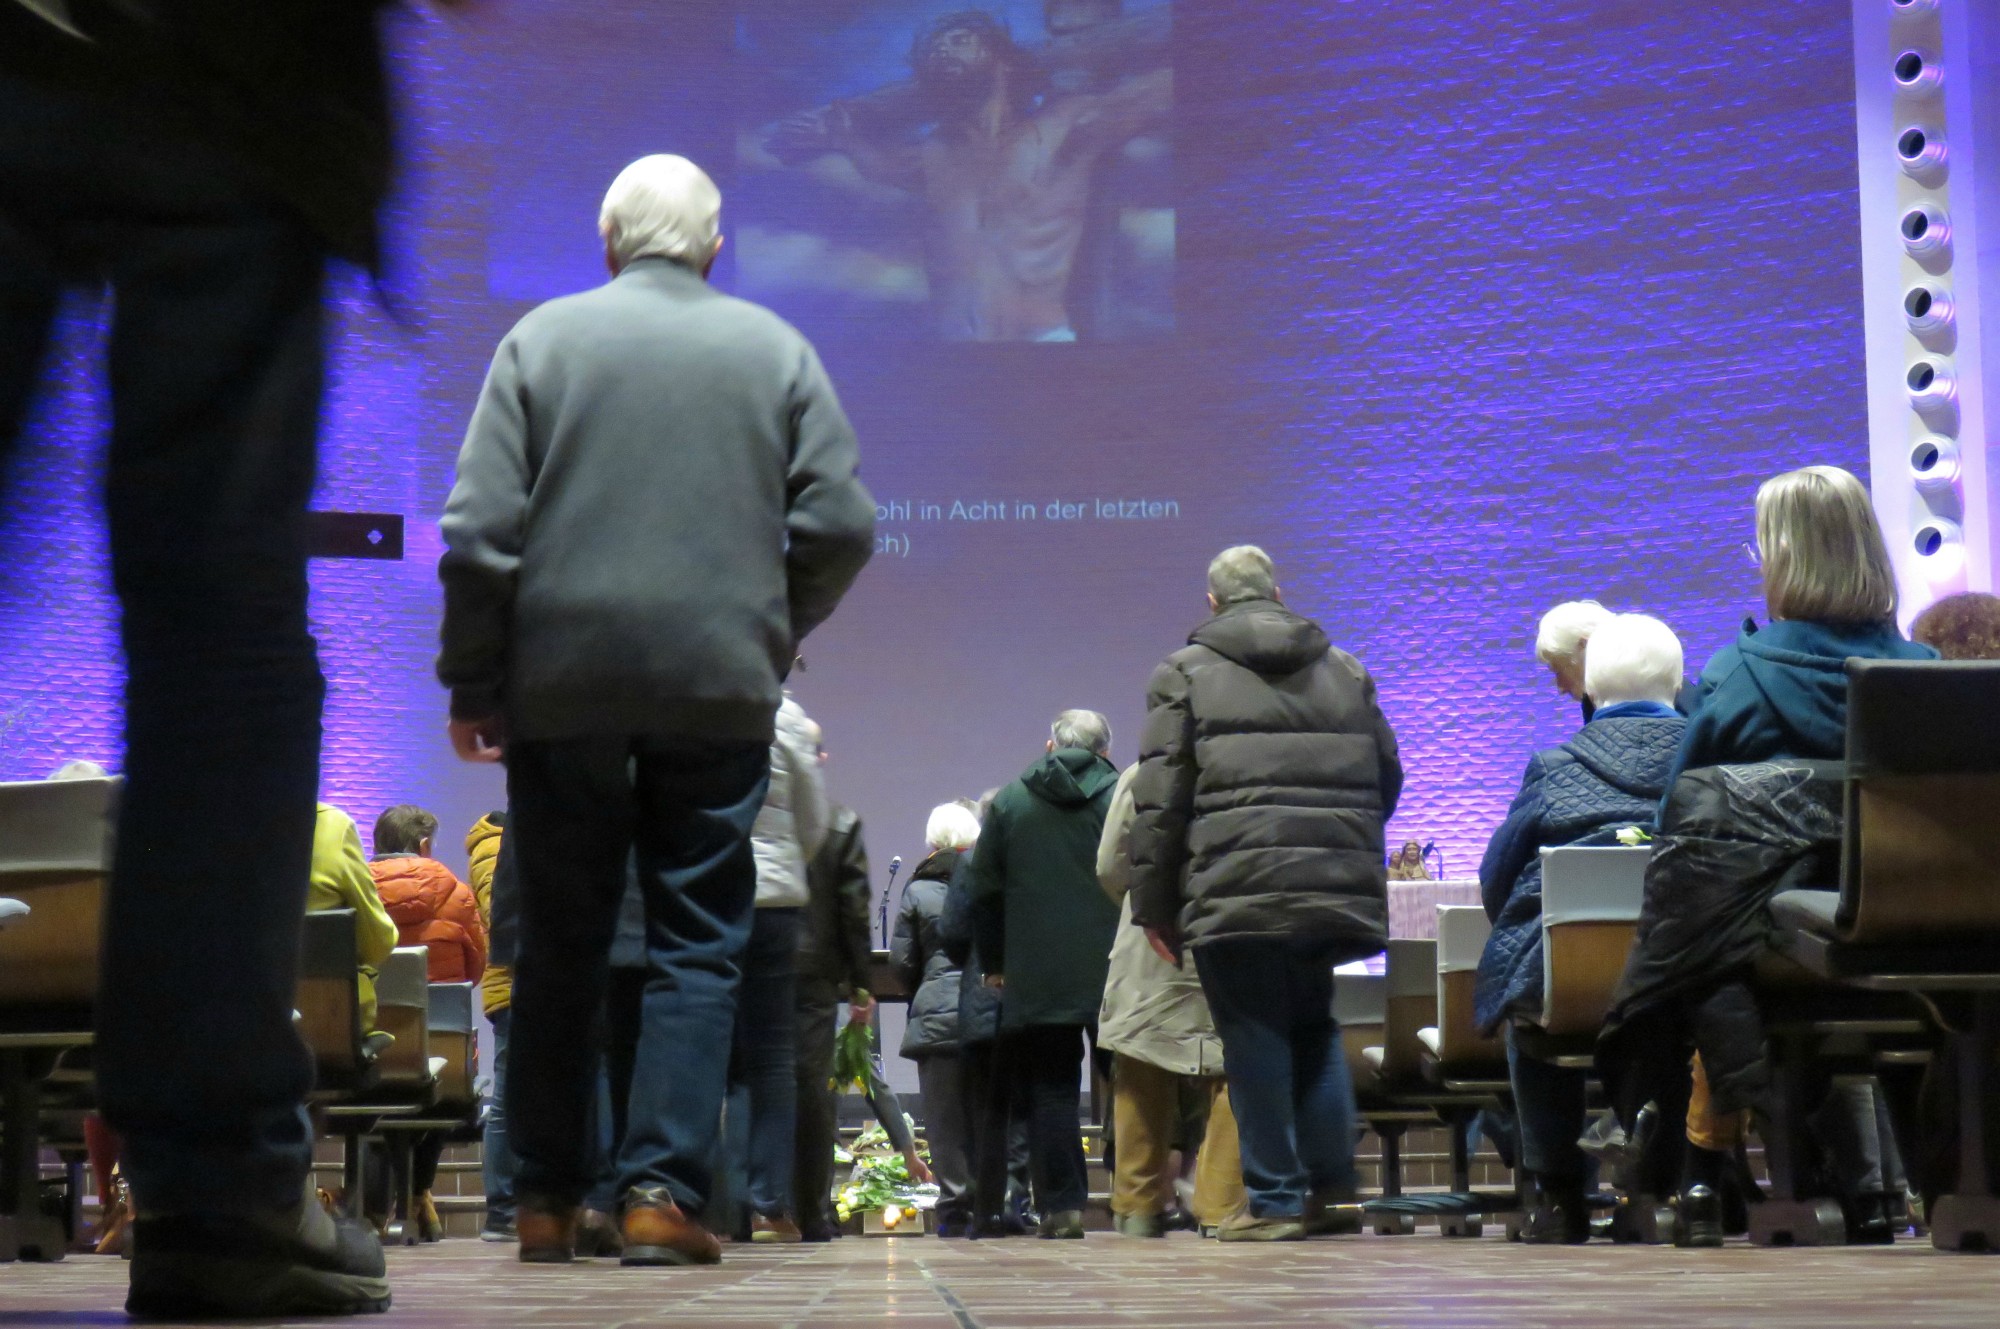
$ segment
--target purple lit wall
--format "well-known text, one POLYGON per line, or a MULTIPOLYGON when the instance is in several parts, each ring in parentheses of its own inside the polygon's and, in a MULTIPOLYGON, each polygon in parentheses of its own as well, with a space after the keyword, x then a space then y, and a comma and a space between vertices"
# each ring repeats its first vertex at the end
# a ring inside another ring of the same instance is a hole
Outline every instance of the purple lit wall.
MULTIPOLYGON (((1376 4, 1183 0, 1172 12, 1173 116, 1124 158, 1134 245, 1172 269, 1170 329, 1140 299, 1142 335, 1061 346, 952 344, 888 333, 915 269, 866 265, 919 251, 888 232, 911 221, 908 201, 884 195, 849 215, 832 166, 796 180, 739 153, 741 134, 810 83, 748 64, 774 18, 811 26, 891 79, 916 21, 978 0, 556 4, 501 0, 458 22, 407 20, 398 35, 413 121, 410 188, 395 217, 402 322, 345 283, 319 505, 409 515, 408 561, 319 565, 313 607, 331 683, 324 792, 365 826, 389 802, 423 802, 459 831, 502 797, 496 776, 451 761, 429 666, 436 634, 435 529, 463 422, 493 343, 535 300, 597 279, 595 203, 616 168, 645 150, 678 150, 712 164, 732 202, 725 222, 764 243, 733 246, 718 280, 755 290, 819 342, 863 438, 867 478, 883 501, 1033 503, 1039 515, 996 523, 884 521, 906 544, 877 559, 841 616, 809 644, 799 697, 827 726, 835 793, 864 813, 877 862, 915 852, 929 806, 1003 782, 1036 754, 1055 711, 1082 704, 1109 712, 1129 761, 1147 672, 1200 617, 1205 560, 1225 544, 1254 539, 1277 557, 1290 600, 1371 666, 1404 744, 1411 781, 1392 836, 1437 839, 1455 872, 1472 866, 1533 748, 1563 739, 1576 721, 1529 656, 1535 619, 1551 602, 1584 594, 1661 614, 1683 634, 1693 670, 1759 605, 1742 544, 1756 481, 1798 463, 1866 463, 1850 29, 1847 0, 1750 0, 1724 9, 1633 0, 1376 4), (850 267, 892 276, 832 297, 773 264, 772 236, 813 236, 850 267), (1150 520, 1098 519, 1103 498, 1174 505, 1150 520)), ((99 311, 77 306, 0 538, 0 778, 34 778, 72 755, 117 762, 116 657, 92 484, 104 408, 84 345, 99 311)), ((995 1, 1023 41, 1037 37, 1038 4, 995 1)))

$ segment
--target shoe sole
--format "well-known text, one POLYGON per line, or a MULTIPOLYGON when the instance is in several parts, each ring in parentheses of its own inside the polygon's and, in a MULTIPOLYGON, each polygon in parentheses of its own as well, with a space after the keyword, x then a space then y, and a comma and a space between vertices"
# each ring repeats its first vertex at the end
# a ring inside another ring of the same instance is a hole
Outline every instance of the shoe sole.
POLYGON ((1229 1243, 1276 1242, 1300 1241, 1306 1238, 1304 1225, 1294 1224, 1272 1229, 1230 1230, 1226 1229, 1218 1233, 1217 1240, 1229 1243))
POLYGON ((523 1246, 520 1250, 518 1258, 520 1263, 529 1264, 565 1264, 573 1262, 576 1253, 572 1250, 554 1249, 540 1249, 523 1246))
POLYGON ((621 1266, 630 1267, 682 1267, 719 1264, 722 1260, 720 1254, 698 1256, 669 1247, 642 1247, 627 1247, 620 1259, 621 1266))
POLYGON ((179 1320, 220 1318, 278 1318, 386 1313, 392 1297, 387 1278, 353 1275, 291 1266, 279 1268, 224 1256, 177 1256, 167 1269, 144 1262, 135 1263, 126 1308, 128 1315, 141 1320, 179 1320))

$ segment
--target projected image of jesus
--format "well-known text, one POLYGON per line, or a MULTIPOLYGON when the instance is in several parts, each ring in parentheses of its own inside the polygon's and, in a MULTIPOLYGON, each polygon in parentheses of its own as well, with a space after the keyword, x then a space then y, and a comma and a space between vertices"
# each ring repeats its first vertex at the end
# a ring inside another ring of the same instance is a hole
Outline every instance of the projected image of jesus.
POLYGON ((1078 263, 1096 229, 1119 224, 1096 204, 1108 160, 1169 117, 1173 95, 1173 71, 1165 67, 1079 76, 1073 64, 1062 87, 991 12, 966 10, 939 17, 919 31, 910 50, 915 118, 843 101, 784 120, 767 135, 766 149, 791 166, 831 155, 845 156, 864 180, 905 192, 920 201, 923 265, 936 332, 948 341, 1077 341, 1078 263))

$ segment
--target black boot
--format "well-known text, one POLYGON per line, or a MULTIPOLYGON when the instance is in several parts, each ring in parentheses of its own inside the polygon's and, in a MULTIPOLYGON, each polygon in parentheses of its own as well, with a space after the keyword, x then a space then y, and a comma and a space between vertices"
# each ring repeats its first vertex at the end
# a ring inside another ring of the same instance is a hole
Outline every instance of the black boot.
POLYGON ((1582 1183, 1579 1179, 1530 1176, 1531 1209, 1521 1231, 1522 1242, 1529 1244, 1584 1244, 1590 1238, 1590 1210, 1582 1183))
POLYGON ((1847 1239, 1850 1244, 1894 1244, 1895 1233, 1885 1201, 1887 1197, 1879 1193, 1866 1193, 1843 1200, 1843 1213, 1846 1219, 1847 1239))
POLYGON ((1706 1184, 1696 1183, 1685 1188, 1678 1199, 1675 1229, 1675 1246, 1696 1248, 1714 1248, 1722 1246, 1724 1241, 1721 1200, 1714 1188, 1706 1184))

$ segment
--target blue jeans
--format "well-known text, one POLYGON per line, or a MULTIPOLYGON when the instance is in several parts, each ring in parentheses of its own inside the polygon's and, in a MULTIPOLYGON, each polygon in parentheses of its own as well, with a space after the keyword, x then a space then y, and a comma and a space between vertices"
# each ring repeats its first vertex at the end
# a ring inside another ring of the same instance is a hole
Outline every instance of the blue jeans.
POLYGON ((746 1184, 744 1197, 755 1214, 770 1218, 791 1215, 797 1115, 795 1072, 796 1044, 796 959, 802 911, 796 908, 757 908, 743 967, 743 979, 737 1007, 729 1077, 731 1091, 728 1133, 731 1154, 742 1160, 746 1184))
POLYGON ((618 1170, 619 1189, 663 1185, 690 1214, 700 1214, 709 1199, 742 959, 751 931, 756 880, 749 835, 768 785, 768 744, 602 738, 514 743, 509 748, 510 835, 517 837, 521 914, 514 985, 508 1127, 520 1164, 516 1193, 541 1204, 580 1204, 595 1181, 597 1142, 592 1102, 599 1094, 610 950, 627 881, 627 858, 635 853, 647 915, 647 976, 618 1170))
POLYGON ((1312 1196, 1346 1195, 1354 1185, 1355 1105, 1338 1026, 1332 1014, 1333 954, 1327 945, 1261 939, 1217 940, 1192 949, 1193 957, 1222 1042, 1231 1103, 1237 1119, 1250 1212, 1257 1217, 1299 1217, 1312 1196))
POLYGON ((489 1226, 511 1222, 515 1217, 515 1181, 518 1163, 508 1140, 505 1104, 507 1094, 511 1009, 503 1008, 491 1017, 494 1034, 494 1060, 492 1093, 482 1133, 482 1164, 486 1214, 485 1219, 489 1226))
POLYGON ((1587 1157, 1577 1143, 1586 1123, 1587 1072, 1580 1069, 1568 1069, 1535 1058, 1519 1048, 1511 1025, 1507 1032, 1508 1062, 1522 1144, 1522 1167, 1544 1179, 1581 1182, 1588 1176, 1587 1157))
MULTIPOLYGON (((140 1207, 155 1214, 230 1215, 298 1206, 311 1162, 312 1134, 304 1107, 314 1068, 291 1021, 318 795, 323 683, 307 621, 305 510, 313 487, 323 374, 325 245, 296 214, 228 153, 187 132, 137 83, 118 96, 0 77, 0 474, 20 436, 63 286, 109 284, 116 299, 106 359, 113 404, 104 494, 125 664, 125 778, 103 925, 96 1054, 101 1111, 125 1142, 123 1162, 140 1207)), ((27 573, 23 546, 0 553, 9 578, 27 573)))

